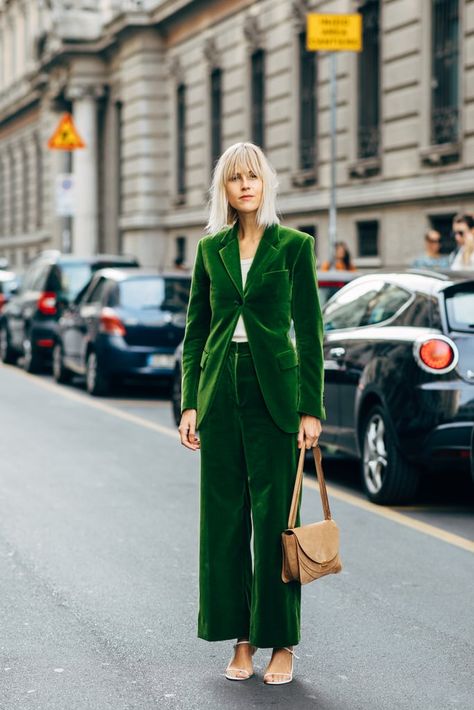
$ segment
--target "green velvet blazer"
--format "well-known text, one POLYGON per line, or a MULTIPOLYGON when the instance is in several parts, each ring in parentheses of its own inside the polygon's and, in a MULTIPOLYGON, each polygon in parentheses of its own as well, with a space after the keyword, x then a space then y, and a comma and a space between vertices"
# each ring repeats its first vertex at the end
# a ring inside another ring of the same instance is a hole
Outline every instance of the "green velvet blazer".
POLYGON ((233 226, 199 239, 192 279, 183 346, 181 412, 188 408, 197 409, 197 430, 201 424, 211 403, 239 315, 242 315, 258 379, 266 405, 275 423, 285 432, 298 432, 301 414, 306 413, 322 419, 326 418, 323 397, 324 380, 323 327, 318 291, 313 236, 275 223, 265 229, 250 267, 244 289, 242 283, 237 221, 233 226), (292 319, 294 324, 296 351, 289 334, 292 319))

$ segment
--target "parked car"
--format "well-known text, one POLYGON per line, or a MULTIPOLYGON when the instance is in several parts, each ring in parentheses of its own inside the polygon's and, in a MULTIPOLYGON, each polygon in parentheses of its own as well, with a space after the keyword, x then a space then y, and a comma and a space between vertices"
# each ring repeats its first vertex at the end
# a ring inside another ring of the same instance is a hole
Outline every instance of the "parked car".
POLYGON ((57 334, 57 324, 62 312, 69 302, 74 299, 89 281, 94 272, 106 266, 123 266, 138 267, 138 261, 133 257, 110 255, 100 255, 86 258, 64 255, 57 251, 46 251, 33 260, 26 270, 18 293, 13 296, 0 315, 0 359, 6 363, 15 363, 19 356, 23 356, 23 367, 30 372, 37 371, 50 362, 57 334))
POLYGON ((188 303, 191 278, 188 274, 172 273, 160 273, 147 269, 108 268, 97 271, 89 285, 64 312, 59 322, 59 330, 53 351, 53 374, 57 382, 67 382, 74 373, 85 376, 87 391, 93 395, 106 395, 115 382, 128 376, 135 376, 170 379, 173 373, 174 352, 184 333, 186 308, 188 303))
POLYGON ((0 270, 0 314, 2 313, 6 305, 14 294, 18 291, 19 279, 15 273, 8 271, 0 270))
POLYGON ((362 274, 358 271, 345 271, 333 269, 334 270, 322 271, 318 271, 318 288, 320 304, 322 307, 340 288, 362 274))
MULTIPOLYGON (((318 272, 318 289, 320 302, 321 306, 342 287, 358 276, 361 272, 334 270, 330 270, 325 272, 318 272)), ((175 351, 171 400, 174 419, 178 427, 181 417, 181 372, 182 342, 175 351)), ((294 341, 294 328, 292 323, 290 331, 290 338, 294 341)))
POLYGON ((403 271, 364 275, 342 288, 324 307, 325 404, 328 417, 323 426, 324 443, 361 460, 363 486, 370 500, 383 504, 408 502, 415 496, 421 470, 428 472, 441 468, 448 476, 455 468, 470 471, 471 437, 474 424, 474 281, 472 273, 407 269, 403 271))

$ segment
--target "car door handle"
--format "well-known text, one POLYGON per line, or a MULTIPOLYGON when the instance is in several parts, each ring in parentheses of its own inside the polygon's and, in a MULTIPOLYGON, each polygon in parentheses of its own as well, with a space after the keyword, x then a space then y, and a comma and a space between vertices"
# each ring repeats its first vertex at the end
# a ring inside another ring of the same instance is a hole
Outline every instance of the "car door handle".
POLYGON ((332 347, 334 348, 330 348, 329 353, 330 357, 334 359, 338 359, 342 358, 345 354, 345 348, 341 347, 332 347))

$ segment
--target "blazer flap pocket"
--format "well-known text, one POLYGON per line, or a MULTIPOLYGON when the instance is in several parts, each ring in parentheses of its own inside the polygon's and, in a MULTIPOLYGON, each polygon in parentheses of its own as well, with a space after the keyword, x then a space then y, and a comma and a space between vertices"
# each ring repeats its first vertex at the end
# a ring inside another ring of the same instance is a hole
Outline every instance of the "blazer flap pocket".
POLYGON ((203 368, 205 367, 205 364, 209 354, 207 350, 203 350, 202 355, 200 361, 200 367, 203 368))
POLYGON ((280 369, 285 369, 297 366, 298 362, 297 354, 294 349, 289 349, 284 351, 277 354, 277 358, 279 363, 280 369))
POLYGON ((281 277, 285 276, 288 277, 289 273, 289 269, 280 269, 282 270, 278 270, 263 272, 262 274, 262 278, 277 277, 281 277))

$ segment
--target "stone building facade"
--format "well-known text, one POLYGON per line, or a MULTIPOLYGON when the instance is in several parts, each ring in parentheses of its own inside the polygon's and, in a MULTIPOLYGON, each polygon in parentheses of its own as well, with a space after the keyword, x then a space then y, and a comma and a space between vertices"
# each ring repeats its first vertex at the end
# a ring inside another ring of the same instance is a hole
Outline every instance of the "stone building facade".
POLYGON ((474 0, 148 0, 0 0, 0 253, 19 271, 40 249, 59 248, 77 253, 123 252, 136 254, 144 264, 168 269, 180 255, 190 267, 207 218, 208 189, 214 158, 231 143, 249 139, 261 143, 279 175, 279 207, 284 223, 315 233, 318 261, 328 257, 328 216, 330 176, 330 91, 328 54, 306 52, 304 31, 307 12, 362 12, 364 24, 364 52, 337 55, 337 142, 338 238, 346 241, 359 267, 406 265, 422 248, 423 234, 429 226, 439 227, 450 249, 450 221, 455 212, 474 210, 474 0), (71 112, 87 148, 70 153, 48 150, 47 141, 65 110, 71 112), (76 192, 75 215, 70 218, 56 214, 57 176, 73 172, 76 192))

